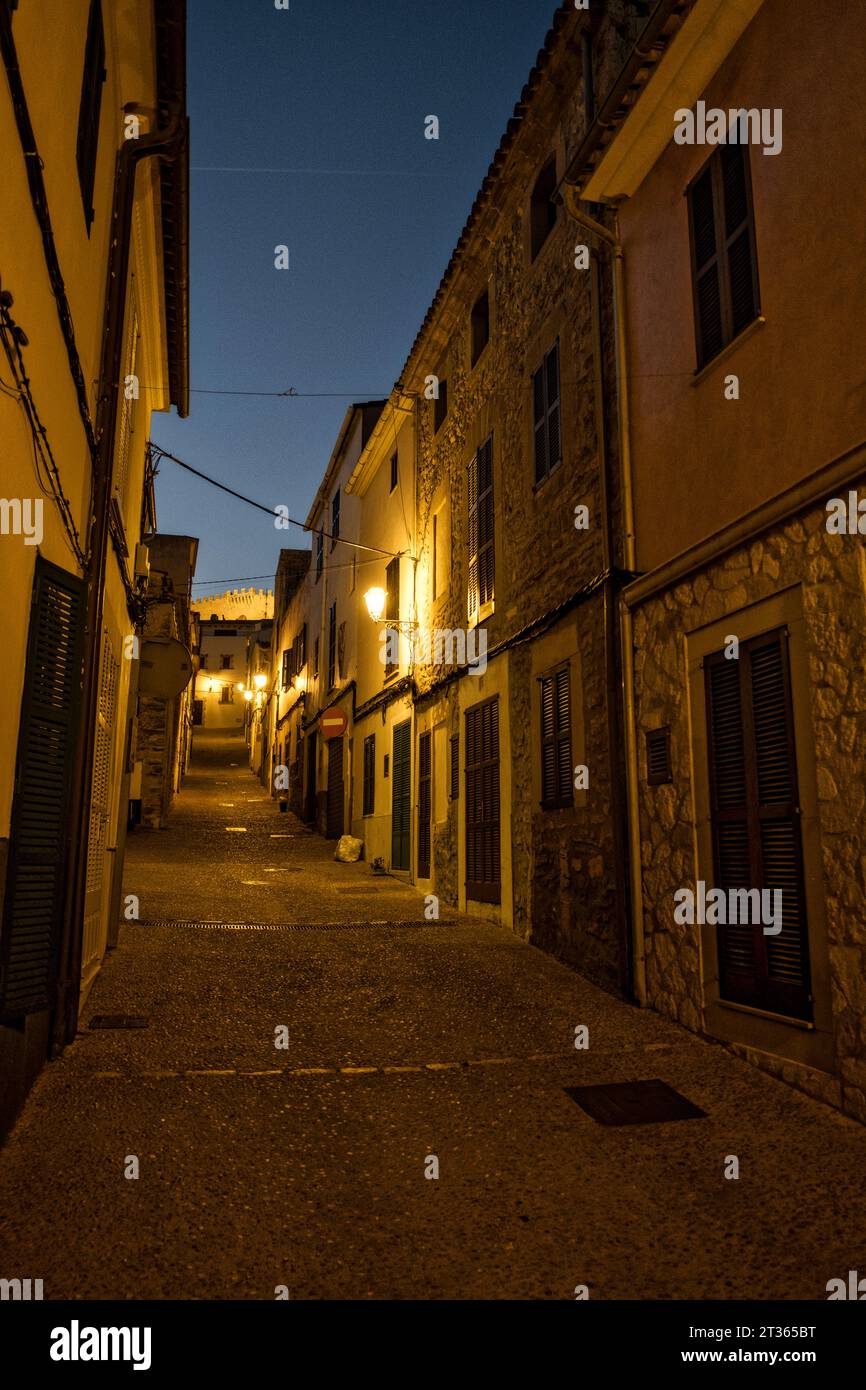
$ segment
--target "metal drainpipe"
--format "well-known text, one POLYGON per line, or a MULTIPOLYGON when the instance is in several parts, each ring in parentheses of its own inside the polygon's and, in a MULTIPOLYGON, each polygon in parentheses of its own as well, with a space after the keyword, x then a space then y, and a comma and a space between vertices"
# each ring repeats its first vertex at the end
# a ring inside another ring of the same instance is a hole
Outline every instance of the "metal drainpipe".
MULTIPOLYGON (((638 786, 638 766, 634 693, 632 616, 620 594, 619 607, 623 693, 623 731, 626 755, 626 790, 628 813, 629 869, 631 908, 633 986, 636 1003, 646 1006, 645 938, 643 912, 638 786)), ((624 298, 623 251, 617 230, 612 232, 580 207, 577 192, 573 185, 563 184, 562 193, 567 212, 579 225, 599 238, 611 250, 613 263, 613 306, 615 333, 616 387, 624 529, 624 557, 626 570, 635 571, 635 546, 624 298)))
POLYGON ((79 831, 71 889, 67 895, 52 1035, 53 1054, 73 1040, 77 1029, 83 937, 90 807, 99 689, 100 661, 108 533, 108 512, 117 420, 117 389, 120 382, 136 167, 144 159, 156 156, 174 161, 183 157, 187 139, 188 122, 179 104, 174 104, 166 127, 122 144, 116 159, 111 236, 100 374, 100 389, 96 417, 97 464, 93 490, 93 508, 87 573, 87 604, 82 694, 82 732, 73 768, 72 804, 79 831))

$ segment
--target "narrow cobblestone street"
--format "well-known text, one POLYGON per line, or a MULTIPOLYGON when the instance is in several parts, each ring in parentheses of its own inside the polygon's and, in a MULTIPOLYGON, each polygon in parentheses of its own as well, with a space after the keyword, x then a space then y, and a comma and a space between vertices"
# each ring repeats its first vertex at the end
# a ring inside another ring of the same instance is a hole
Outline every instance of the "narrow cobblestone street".
POLYGON ((569 1298, 585 1283, 592 1298, 823 1298, 827 1280, 864 1265, 866 1133, 862 1127, 662 1020, 611 998, 500 928, 468 919, 426 922, 417 891, 359 865, 335 864, 332 846, 277 809, 247 769, 241 739, 201 739, 168 829, 131 835, 125 892, 139 897, 141 921, 127 925, 93 988, 76 1042, 39 1079, 0 1161, 3 1267, 44 1279, 45 1299, 272 1298, 282 1283, 294 1298, 569 1298), (569 1085, 662 1077, 708 1113, 688 1122, 610 1128, 597 1124, 565 1094, 569 1085), (145 1015, 148 1027, 127 1031, 88 1030, 95 1013, 145 1015), (726 1182, 722 1171, 728 1154, 740 1158, 740 1180, 726 1182), (589 1026, 589 1050, 572 1047, 577 1024, 589 1026), (139 1180, 123 1177, 129 1154, 139 1158, 139 1180), (427 1156, 439 1159, 439 1180, 424 1179, 427 1156), (289 1029, 288 1051, 273 1046, 280 1024, 289 1029))

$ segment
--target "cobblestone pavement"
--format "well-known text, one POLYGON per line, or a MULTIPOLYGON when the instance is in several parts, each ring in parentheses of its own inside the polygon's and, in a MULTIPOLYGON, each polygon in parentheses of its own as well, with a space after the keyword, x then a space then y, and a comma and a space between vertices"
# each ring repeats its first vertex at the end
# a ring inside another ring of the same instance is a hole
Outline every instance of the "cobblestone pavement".
POLYGON ((273 1298, 279 1284, 294 1298, 573 1298, 576 1284, 587 1284, 591 1298, 826 1298, 826 1280, 866 1268, 866 1130, 652 1014, 617 1001, 499 927, 445 913, 449 921, 425 922, 419 893, 362 865, 336 865, 330 845, 278 810, 246 768, 241 741, 203 739, 167 830, 134 833, 128 845, 126 892, 140 898, 140 922, 126 924, 92 991, 76 1042, 43 1072, 0 1159, 0 1276, 43 1278, 46 1298, 273 1298), (705 1119, 618 1128, 600 1126, 565 1093, 571 1085, 662 1078, 707 1112, 705 1119), (150 1026, 132 1031, 88 1031, 94 1012, 144 1015, 150 1026), (574 1029, 589 1026, 589 1050, 574 1050, 574 1029), (739 1180, 723 1177, 728 1155, 739 1157, 739 1180), (123 1177, 129 1155, 139 1158, 138 1180, 123 1177), (288 1050, 274 1047, 278 1027, 288 1028, 288 1050), (425 1178, 431 1154, 439 1160, 439 1179, 425 1178))

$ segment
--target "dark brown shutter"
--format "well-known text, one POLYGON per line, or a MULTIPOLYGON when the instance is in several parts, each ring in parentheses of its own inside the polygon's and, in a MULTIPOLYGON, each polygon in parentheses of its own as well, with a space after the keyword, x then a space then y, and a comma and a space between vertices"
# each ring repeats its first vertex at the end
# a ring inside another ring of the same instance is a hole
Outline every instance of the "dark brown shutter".
POLYGON ((547 474, 547 423, 545 381, 544 369, 542 365, 533 375, 534 452, 535 468, 535 480, 538 484, 547 474))
POLYGON ((13 1018, 48 1008, 52 1005, 55 972, 69 855, 70 817, 69 813, 70 779, 79 714, 84 618, 84 588, 80 580, 37 557, 31 609, 27 659, 19 731, 2 935, 0 939, 0 1017, 13 1018))
POLYGON ((698 366, 702 367, 754 320, 759 311, 759 299, 755 234, 747 151, 741 144, 724 144, 712 157, 688 191, 698 366))
MULTIPOLYGON (((385 618, 399 621, 400 615, 400 559, 395 557, 388 564, 386 568, 386 599, 385 618)), ((388 652, 399 646, 399 628, 386 628, 388 640, 388 652)), ((398 669, 399 661, 387 660, 385 666, 385 675, 388 676, 398 669)))
POLYGON ((363 813, 365 816, 374 814, 375 798, 375 734, 371 734, 364 739, 363 760, 363 813))
POLYGON ((536 484, 540 483, 561 460, 560 388, 559 375, 559 345, 557 341, 546 355, 541 365, 533 375, 534 449, 536 484))
POLYGON ((431 870, 431 821, 432 799, 431 733, 425 732, 419 739, 418 790, 418 878, 429 878, 431 870))
POLYGON ((466 798, 466 895, 473 900, 499 903, 501 896, 500 871, 500 807, 498 698, 494 698, 466 711, 466 759, 465 776, 466 798))
POLYGON ((718 928, 721 997, 803 1020, 812 1017, 800 826, 786 631, 779 630, 740 644, 738 661, 716 653, 706 661, 712 826, 714 839, 716 888, 782 890, 782 931, 777 935, 765 935, 762 923, 729 923, 718 928))
POLYGON ((570 677, 568 664, 541 678, 541 740, 542 804, 546 809, 565 808, 573 806, 573 778, 571 740, 570 677))
POLYGON ((76 161, 88 235, 94 216, 93 201, 101 105, 102 85, 106 78, 104 33, 100 0, 91 0, 88 22, 76 147, 76 161))
POLYGON ((459 796, 459 736, 452 736, 450 740, 450 782, 449 795, 451 800, 456 800, 459 796))
POLYGON ((392 850, 391 867, 400 870, 408 870, 410 866, 411 759, 411 721, 407 720, 393 728, 392 821, 392 850))
POLYGON ((343 834, 344 816, 344 793, 343 772, 344 738, 341 736, 330 739, 327 743, 328 751, 327 816, 326 838, 338 838, 343 834))
POLYGON ((336 600, 331 605, 329 611, 328 656, 328 690, 332 689, 336 681, 336 632, 337 628, 336 615, 336 600))
POLYGON ((666 726, 646 732, 647 768, 647 781, 649 785, 658 785, 672 782, 672 770, 670 752, 670 727, 666 726))

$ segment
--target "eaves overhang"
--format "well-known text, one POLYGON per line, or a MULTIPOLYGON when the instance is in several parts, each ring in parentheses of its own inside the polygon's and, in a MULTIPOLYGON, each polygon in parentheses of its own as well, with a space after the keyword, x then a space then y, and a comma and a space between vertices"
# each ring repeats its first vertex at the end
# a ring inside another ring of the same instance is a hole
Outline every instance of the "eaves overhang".
POLYGON ((569 167, 564 182, 578 186, 581 200, 598 203, 618 203, 634 194, 673 138, 677 110, 692 109, 761 7, 763 0, 660 0, 658 4, 621 75, 569 167))
POLYGON ((164 288, 168 366, 169 398, 183 419, 189 413, 189 143, 186 110, 186 0, 154 0, 157 100, 160 127, 167 125, 172 111, 181 111, 185 129, 183 148, 175 160, 159 160, 159 174, 164 270, 164 288))

